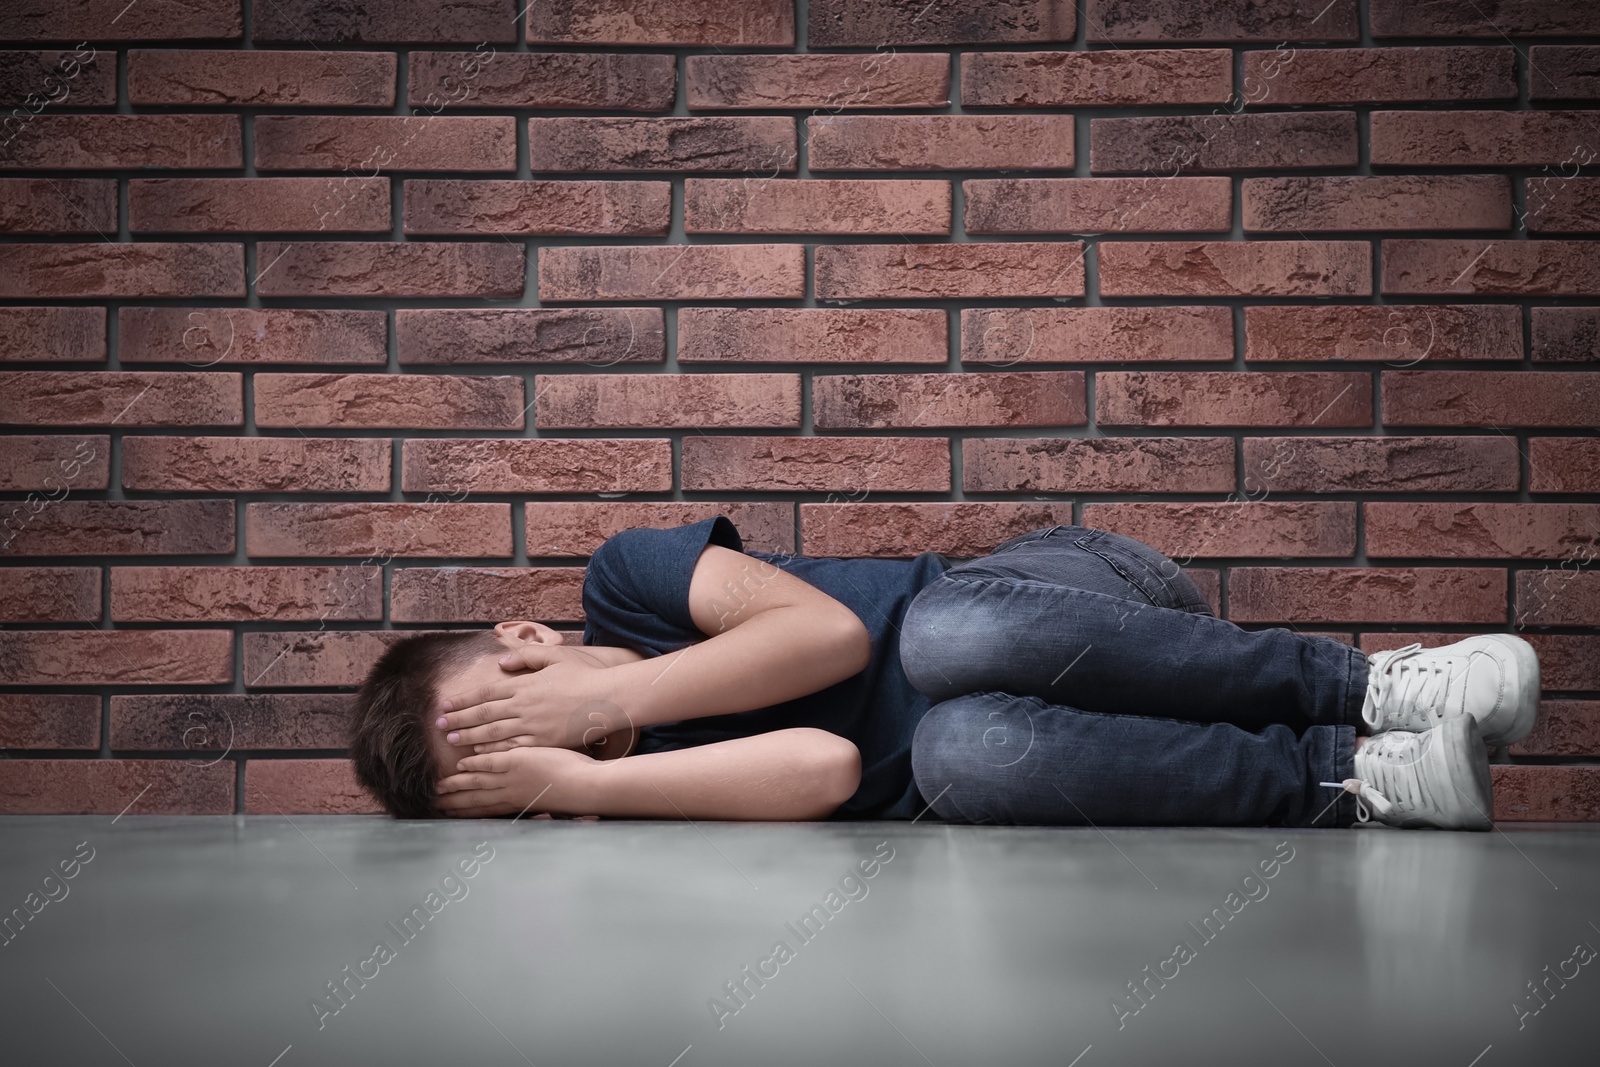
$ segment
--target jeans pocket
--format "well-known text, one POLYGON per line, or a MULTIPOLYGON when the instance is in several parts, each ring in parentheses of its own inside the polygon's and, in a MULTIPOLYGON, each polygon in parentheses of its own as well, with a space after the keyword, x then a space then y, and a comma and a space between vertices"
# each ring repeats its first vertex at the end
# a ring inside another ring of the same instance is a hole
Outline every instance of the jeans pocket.
MULTIPOLYGON (((1098 557, 1115 570, 1154 606, 1188 611, 1185 601, 1191 583, 1175 563, 1148 549, 1163 562, 1160 566, 1122 543, 1105 531, 1096 530, 1076 539, 1075 544, 1098 557)), ((1204 602, 1195 589, 1193 595, 1196 600, 1204 602)))

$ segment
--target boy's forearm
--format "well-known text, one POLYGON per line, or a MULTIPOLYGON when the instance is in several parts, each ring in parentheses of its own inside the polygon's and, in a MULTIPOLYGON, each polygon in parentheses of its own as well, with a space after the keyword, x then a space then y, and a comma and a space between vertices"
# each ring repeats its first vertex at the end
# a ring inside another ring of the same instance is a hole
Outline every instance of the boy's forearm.
POLYGON ((628 715, 634 725, 641 726, 767 707, 819 691, 862 671, 870 660, 871 646, 857 620, 836 615, 820 619, 813 613, 798 609, 776 609, 764 612, 734 628, 671 654, 607 668, 608 698, 628 715))
POLYGON ((820 730, 798 727, 690 748, 581 765, 570 787, 561 792, 572 813, 619 817, 650 817, 722 820, 823 820, 856 791, 860 778, 860 756, 851 742, 820 730))

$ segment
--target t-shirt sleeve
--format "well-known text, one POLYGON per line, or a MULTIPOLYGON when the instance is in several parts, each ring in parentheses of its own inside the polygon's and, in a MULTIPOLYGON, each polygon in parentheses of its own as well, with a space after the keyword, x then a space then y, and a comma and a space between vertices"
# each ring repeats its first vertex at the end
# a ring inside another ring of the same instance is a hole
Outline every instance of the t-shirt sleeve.
POLYGON ((693 623, 689 605, 689 589, 693 570, 703 549, 711 543, 742 552, 742 539, 733 522, 721 515, 675 528, 638 528, 625 530, 606 540, 592 555, 583 581, 582 600, 585 616, 583 644, 631 647, 645 655, 661 655, 706 638, 693 623))

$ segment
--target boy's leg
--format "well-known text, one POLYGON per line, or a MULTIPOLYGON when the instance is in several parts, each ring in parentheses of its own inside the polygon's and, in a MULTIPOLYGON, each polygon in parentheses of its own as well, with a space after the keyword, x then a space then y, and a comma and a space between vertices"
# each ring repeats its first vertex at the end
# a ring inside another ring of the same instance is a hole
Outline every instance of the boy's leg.
POLYGON ((1108 532, 1059 525, 1011 539, 988 556, 956 565, 920 592, 906 613, 900 640, 902 665, 914 686, 938 702, 969 693, 1003 691, 1089 712, 1234 724, 1254 731, 1281 723, 1297 734, 1313 726, 1359 726, 1367 679, 1367 658, 1358 650, 1333 640, 1278 628, 1251 633, 1212 615, 1198 591, 1173 562, 1139 542, 1108 532))
POLYGON ((1275 724, 1253 733, 1229 724, 1202 724, 1161 718, 1091 713, 1005 692, 978 692, 937 703, 920 722, 913 740, 912 761, 916 784, 938 817, 953 822, 1076 825, 1217 825, 1350 826, 1357 820, 1353 794, 1319 785, 1353 777, 1355 734, 1353 726, 1311 726, 1298 739, 1289 727, 1275 724))

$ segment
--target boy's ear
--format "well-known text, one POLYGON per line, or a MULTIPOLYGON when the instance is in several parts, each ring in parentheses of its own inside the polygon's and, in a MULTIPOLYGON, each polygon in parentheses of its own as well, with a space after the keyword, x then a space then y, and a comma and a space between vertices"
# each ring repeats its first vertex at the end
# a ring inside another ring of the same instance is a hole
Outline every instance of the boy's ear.
POLYGON ((564 645, 564 638, 561 633, 541 623, 525 620, 501 622, 493 628, 503 641, 512 646, 530 643, 549 645, 564 645))

